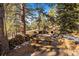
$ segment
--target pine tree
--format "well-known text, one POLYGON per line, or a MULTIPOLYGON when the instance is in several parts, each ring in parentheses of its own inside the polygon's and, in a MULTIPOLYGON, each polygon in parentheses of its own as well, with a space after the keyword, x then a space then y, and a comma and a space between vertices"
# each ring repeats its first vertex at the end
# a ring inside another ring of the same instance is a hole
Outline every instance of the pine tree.
POLYGON ((0 4, 0 49, 1 51, 0 52, 3 52, 1 54, 4 52, 9 50, 8 42, 6 38, 5 39, 4 30, 4 4, 0 4))
POLYGON ((57 9, 57 20, 60 25, 60 31, 63 32, 72 32, 72 31, 77 29, 76 22, 78 22, 79 20, 78 16, 79 16, 78 12, 79 14, 78 5, 79 4, 71 4, 73 3, 68 4, 64 3, 66 4, 58 4, 57 9))

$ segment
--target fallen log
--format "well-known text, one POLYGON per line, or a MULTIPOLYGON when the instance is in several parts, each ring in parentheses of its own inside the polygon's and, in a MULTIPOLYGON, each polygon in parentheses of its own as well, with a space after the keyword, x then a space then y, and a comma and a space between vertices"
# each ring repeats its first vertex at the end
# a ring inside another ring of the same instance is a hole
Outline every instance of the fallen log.
POLYGON ((51 37, 51 35, 47 34, 39 34, 36 36, 47 37, 51 37))
POLYGON ((79 42, 79 37, 77 37, 70 35, 63 35, 63 38, 67 38, 69 40, 73 40, 77 42, 79 42))

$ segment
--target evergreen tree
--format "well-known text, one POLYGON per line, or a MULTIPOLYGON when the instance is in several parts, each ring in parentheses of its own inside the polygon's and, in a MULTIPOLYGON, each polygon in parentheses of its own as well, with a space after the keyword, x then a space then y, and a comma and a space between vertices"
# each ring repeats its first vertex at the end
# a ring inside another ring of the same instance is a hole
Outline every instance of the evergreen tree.
POLYGON ((77 29, 77 25, 76 27, 77 23, 75 23, 79 21, 78 17, 79 15, 78 4, 71 4, 73 3, 68 4, 64 3, 66 4, 58 4, 57 7, 57 20, 60 25, 60 31, 62 32, 66 31, 67 32, 72 32, 72 31, 77 29))
POLYGON ((2 53, 5 52, 9 50, 8 41, 5 36, 4 31, 4 4, 0 4, 0 49, 1 51, 0 52, 3 52, 1 53, 0 54, 4 54, 2 53))

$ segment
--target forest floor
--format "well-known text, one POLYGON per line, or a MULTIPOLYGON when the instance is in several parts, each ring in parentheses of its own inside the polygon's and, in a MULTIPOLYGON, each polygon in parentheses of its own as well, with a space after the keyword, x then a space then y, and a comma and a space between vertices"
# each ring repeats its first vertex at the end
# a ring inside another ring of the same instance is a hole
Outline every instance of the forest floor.
MULTIPOLYGON (((57 45, 55 49, 54 47, 51 51, 50 48, 52 47, 54 46, 48 45, 45 46, 41 45, 42 47, 41 46, 41 51, 36 51, 32 54, 30 55, 33 56, 79 56, 79 42, 78 39, 79 41, 79 33, 71 33, 73 34, 68 34, 67 33, 68 37, 65 36, 64 38, 58 39, 59 41, 58 42, 62 45, 57 45), (75 42, 78 42, 78 43, 78 44, 75 44, 75 42), (45 48, 46 47, 48 48, 45 48)), ((40 46, 40 44, 35 44, 36 46, 40 46)), ((34 44, 35 43, 31 44, 34 45, 34 44)))
POLYGON ((37 36, 39 37, 35 37, 31 38, 31 41, 25 42, 20 45, 17 45, 14 49, 13 51, 15 52, 12 54, 12 53, 8 55, 16 55, 30 56, 79 56, 79 40, 78 42, 79 38, 79 33, 74 33, 70 34, 67 34, 63 35, 63 38, 58 38, 57 36, 57 41, 54 41, 54 39, 52 43, 54 44, 50 44, 47 42, 44 41, 48 39, 48 41, 52 40, 53 39, 48 38, 51 36, 47 34, 43 34, 39 35, 41 36, 40 38, 38 34, 37 36), (38 43, 33 40, 40 40, 38 41, 42 43, 38 43), (31 48, 29 47, 28 46, 29 43, 31 47, 32 46, 31 48), (42 36, 46 36, 47 37, 42 37, 42 36), (77 43, 78 44, 75 43, 76 41, 77 43), (27 52, 28 50, 28 54, 27 52))

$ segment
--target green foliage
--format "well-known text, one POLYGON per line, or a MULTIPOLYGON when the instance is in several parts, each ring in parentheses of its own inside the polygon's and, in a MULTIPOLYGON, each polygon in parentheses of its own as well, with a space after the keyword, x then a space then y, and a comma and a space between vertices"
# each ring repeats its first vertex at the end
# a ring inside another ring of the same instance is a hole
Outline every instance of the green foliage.
POLYGON ((20 16, 16 13, 19 13, 20 15, 20 10, 19 12, 20 8, 19 10, 20 6, 20 4, 4 4, 5 8, 5 26, 6 28, 5 29, 7 32, 8 37, 10 37, 15 33, 16 33, 20 26, 20 21, 21 17, 18 17, 20 16), (18 5, 19 7, 18 9, 18 5))
POLYGON ((55 14, 55 9, 53 8, 52 7, 49 11, 49 15, 51 16, 55 16, 56 12, 55 14))
POLYGON ((57 9, 58 17, 57 15, 58 19, 57 17, 58 20, 57 20, 60 25, 61 29, 60 30, 61 32, 65 31, 69 31, 70 32, 77 29, 76 24, 77 21, 79 21, 78 17, 79 13, 79 10, 77 10, 78 6, 77 4, 58 4, 57 9), (62 7, 61 8, 61 6, 62 6, 62 7))

